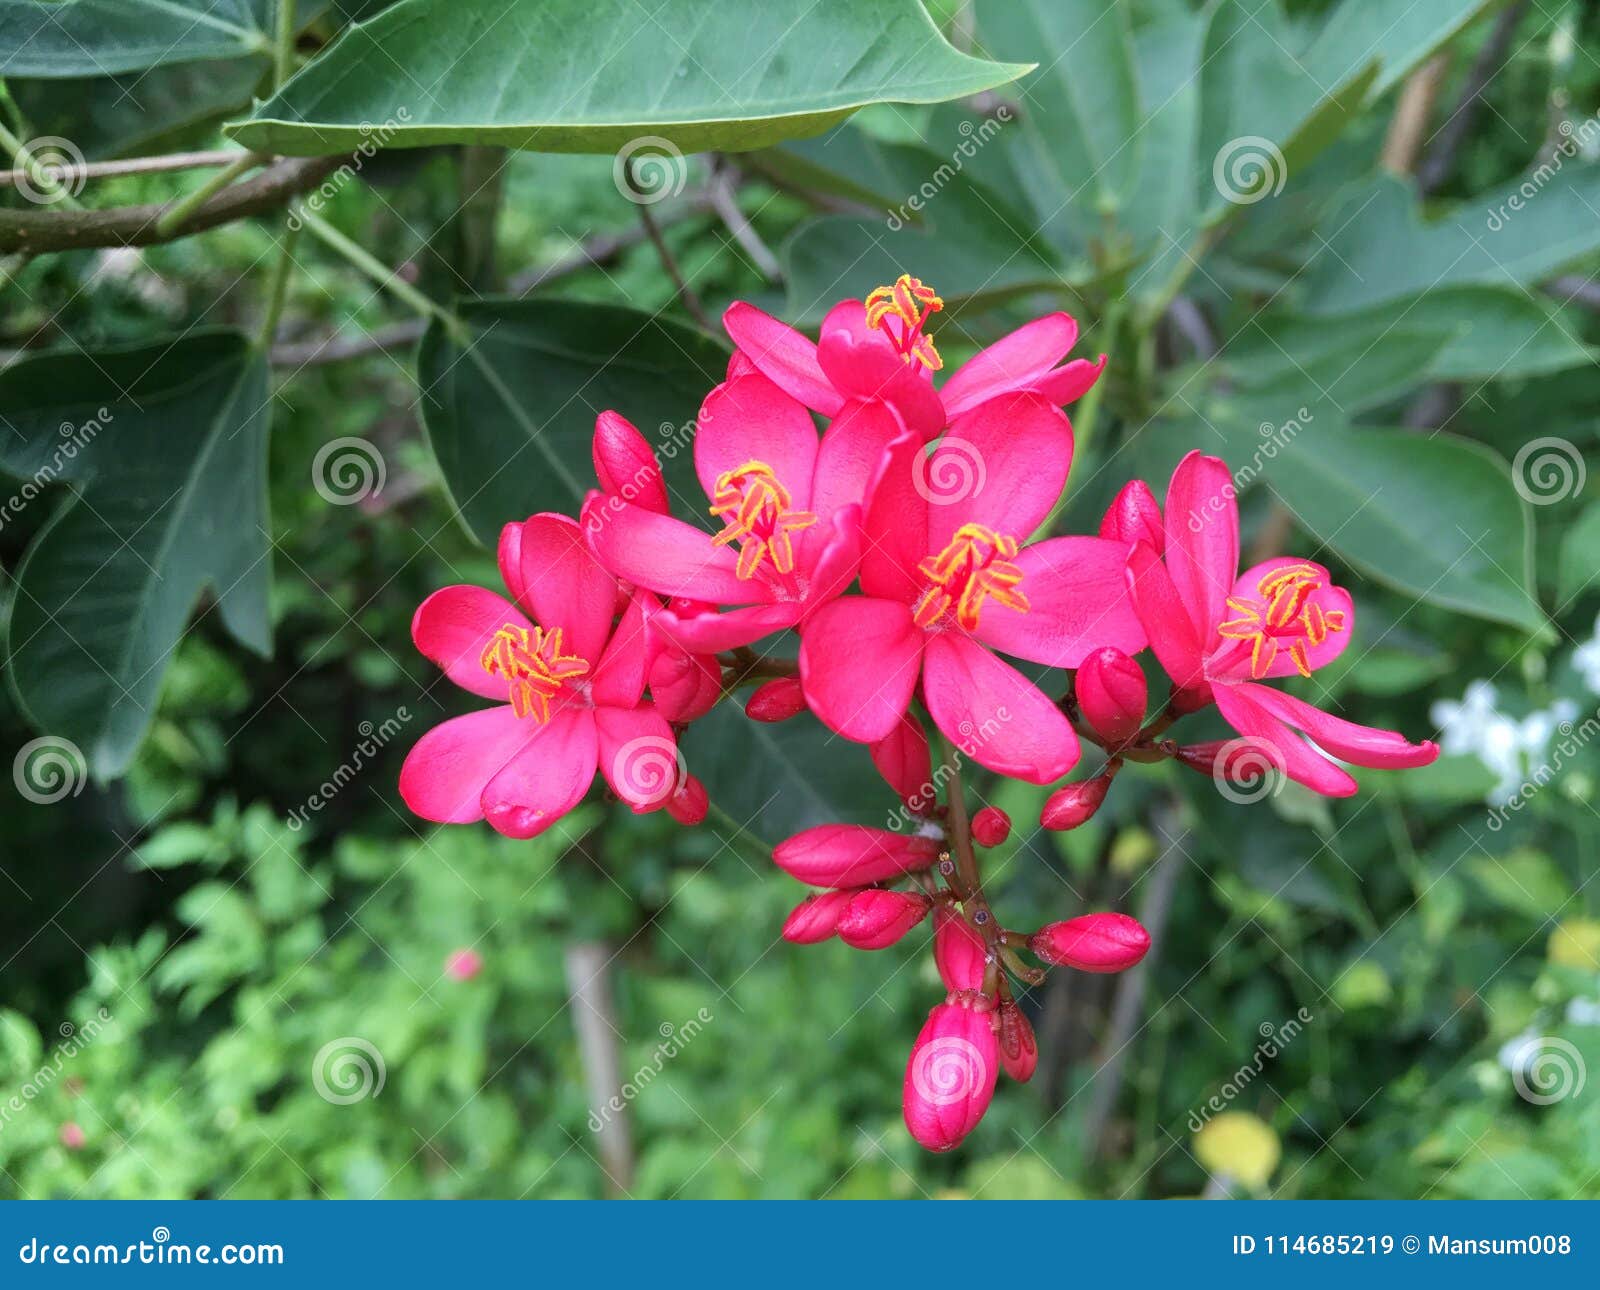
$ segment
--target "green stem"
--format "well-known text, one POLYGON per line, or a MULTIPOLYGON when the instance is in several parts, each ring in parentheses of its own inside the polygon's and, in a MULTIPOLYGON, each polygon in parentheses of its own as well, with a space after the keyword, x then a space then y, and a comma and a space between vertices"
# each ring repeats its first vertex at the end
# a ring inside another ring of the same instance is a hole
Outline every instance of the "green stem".
POLYGON ((264 164, 266 158, 248 151, 212 175, 197 189, 169 205, 156 222, 156 229, 162 237, 170 236, 213 196, 247 171, 264 164))
POLYGON ((32 155, 27 146, 1 122, 0 125, 0 143, 15 160, 16 167, 26 172, 31 182, 44 192, 50 194, 50 199, 70 209, 81 209, 80 205, 68 190, 61 185, 32 155))
POLYGON ((318 215, 300 205, 291 211, 289 224, 303 226, 381 286, 386 288, 419 313, 437 318, 457 336, 464 334, 464 324, 456 315, 401 278, 396 273, 318 215))
POLYGON ((293 265, 293 250, 299 231, 297 227, 288 227, 280 247, 278 259, 275 263, 269 287, 267 308, 258 337, 258 346, 264 353, 271 348, 286 299, 288 283, 293 265))
POLYGON ((274 46, 274 89, 282 85, 294 71, 294 52, 296 0, 278 0, 276 15, 277 19, 274 46))

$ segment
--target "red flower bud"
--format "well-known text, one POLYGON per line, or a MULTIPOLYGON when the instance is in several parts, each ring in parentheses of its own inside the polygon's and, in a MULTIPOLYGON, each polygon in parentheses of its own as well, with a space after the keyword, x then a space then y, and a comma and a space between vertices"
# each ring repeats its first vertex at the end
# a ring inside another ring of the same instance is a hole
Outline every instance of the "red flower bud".
POLYGON ((941 850, 938 840, 913 834, 907 835, 865 826, 834 824, 810 828, 780 843, 773 852, 774 862, 791 876, 808 885, 833 888, 856 886, 893 879, 914 870, 929 866, 941 850))
POLYGON ((597 417, 592 452, 597 479, 603 492, 659 514, 669 513, 669 499, 659 464, 649 444, 635 427, 618 413, 607 410, 597 417))
POLYGON ((912 1047, 903 1086, 903 1114, 912 1137, 929 1151, 942 1152, 955 1148, 977 1126, 992 1099, 999 1068, 998 1045, 989 1010, 978 1011, 964 994, 934 1008, 912 1047))
POLYGON ((857 892, 848 889, 809 895, 792 910, 786 919, 782 931, 783 939, 798 944, 809 944, 824 941, 836 933, 840 917, 857 892))
POLYGON ((71 1151, 79 1150, 87 1143, 86 1133, 77 1122, 69 1121, 61 1125, 58 1132, 58 1138, 62 1146, 71 1151))
POLYGON ((808 709, 799 679, 795 677, 780 677, 763 683, 752 692, 745 705, 745 711, 752 720, 767 723, 776 723, 788 720, 808 709))
POLYGON ((971 819, 971 832, 973 840, 979 845, 988 848, 997 846, 1005 842, 1011 831, 1012 823, 1008 814, 1000 808, 989 806, 981 809, 971 819))
POLYGON ((650 666, 648 684, 657 711, 667 721, 680 724, 695 720, 709 711, 721 698, 721 670, 713 655, 690 655, 675 647, 664 647, 659 650, 650 666))
POLYGON ((1108 647, 1089 654, 1075 675, 1075 696, 1082 715, 1094 731, 1110 744, 1121 744, 1137 734, 1145 718, 1148 697, 1145 676, 1139 665, 1121 650, 1108 647))
POLYGON ((1102 538, 1133 544, 1142 541, 1149 543, 1159 556, 1164 550, 1164 528, 1161 510, 1150 488, 1144 481, 1135 479, 1129 482, 1116 497, 1103 518, 1099 532, 1102 538))
POLYGON ((874 888, 869 888, 854 895, 838 919, 837 933, 844 942, 857 949, 874 950, 885 948, 897 942, 927 915, 931 902, 924 895, 874 888))
POLYGON ((1047 925, 1029 938, 1029 948, 1045 962, 1097 973, 1115 973, 1134 966, 1146 955, 1151 943, 1149 933, 1136 919, 1122 913, 1107 912, 1085 915, 1047 925))
POLYGON ((1006 998, 1001 1000, 998 1012, 999 1023, 998 1042, 1001 1065, 1006 1073, 1017 1082, 1028 1082, 1037 1068, 1038 1054, 1037 1042, 1031 1024, 1014 1000, 1006 998))
POLYGON ((1094 815, 1103 802, 1112 780, 1112 775, 1103 773, 1092 778, 1063 786, 1049 797, 1041 813, 1041 824, 1047 829, 1063 831, 1079 827, 1094 815))
POLYGON ((942 905, 934 914, 934 958, 942 980, 948 990, 982 992, 987 958, 987 948, 981 935, 960 912, 942 905))
POLYGON ((447 956, 444 967, 445 973, 451 980, 459 982, 469 981, 478 975, 483 966, 483 957, 476 949, 465 947, 453 951, 447 956))
POLYGON ((666 809, 673 819, 683 826, 696 826, 705 819, 709 808, 709 797, 703 783, 691 774, 684 777, 682 784, 666 803, 666 809))
POLYGON ((936 804, 936 797, 932 783, 931 757, 927 738, 920 721, 906 714, 888 737, 869 746, 870 755, 880 774, 910 810, 919 815, 929 815, 936 804))

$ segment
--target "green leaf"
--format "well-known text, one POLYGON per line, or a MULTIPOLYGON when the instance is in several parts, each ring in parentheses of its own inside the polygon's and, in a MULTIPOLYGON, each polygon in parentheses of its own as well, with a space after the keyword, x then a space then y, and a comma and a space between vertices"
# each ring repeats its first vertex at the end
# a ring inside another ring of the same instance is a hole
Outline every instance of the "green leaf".
POLYGON ((1320 315, 1353 312, 1449 286, 1470 284, 1531 286, 1600 247, 1600 165, 1558 157, 1535 174, 1472 200, 1453 214, 1429 224, 1422 221, 1416 197, 1405 183, 1390 176, 1378 179, 1331 222, 1333 231, 1305 273, 1304 311, 1320 315))
POLYGON ((1579 596, 1594 588, 1600 565, 1600 502, 1588 506, 1563 537, 1560 550, 1557 595, 1564 609, 1579 596))
POLYGON ((163 675, 198 596, 207 585, 214 591, 221 622, 242 644, 264 655, 271 646, 268 600, 270 547, 264 477, 269 400, 266 367, 241 335, 212 330, 120 350, 56 352, 25 360, 0 373, 0 410, 14 432, 0 438, 0 467, 36 488, 60 481, 69 492, 38 534, 17 572, 18 590, 7 642, 9 669, 16 691, 36 726, 79 745, 97 776, 112 777, 127 768, 154 714, 163 675))
POLYGON ((572 512, 595 483, 590 460, 596 414, 612 408, 635 423, 663 459, 670 487, 698 513, 706 504, 692 471, 692 426, 704 397, 725 375, 727 351, 695 329, 623 307, 550 299, 478 301, 460 307, 467 331, 465 344, 437 322, 426 333, 419 354, 424 426, 450 492, 468 529, 492 548, 504 524, 547 509, 572 512))
POLYGON ((0 0, 0 76, 53 78, 100 77, 178 63, 270 52, 270 9, 276 0, 65 0, 61 3, 38 0, 0 0))
POLYGON ((762 5, 708 6, 698 0, 654 0, 647 9, 633 0, 545 0, 539 5, 508 5, 502 0, 405 0, 345 34, 229 134, 246 146, 301 156, 357 149, 382 121, 387 147, 463 142, 558 152, 615 152, 643 136, 659 136, 680 150, 746 150, 820 132, 862 106, 877 102, 928 103, 966 96, 1014 80, 1027 66, 998 64, 962 54, 947 43, 917 0, 767 0, 762 5))

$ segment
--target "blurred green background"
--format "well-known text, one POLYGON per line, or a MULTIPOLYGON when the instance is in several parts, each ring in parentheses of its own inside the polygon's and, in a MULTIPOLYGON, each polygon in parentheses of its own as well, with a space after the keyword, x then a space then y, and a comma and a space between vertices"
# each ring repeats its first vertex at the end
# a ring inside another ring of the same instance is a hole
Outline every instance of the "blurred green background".
MULTIPOLYGON (((770 865, 769 844, 817 803, 768 819, 755 808, 786 789, 780 760, 746 757, 733 711, 689 746, 691 770, 726 754, 711 819, 692 831, 593 802, 547 838, 528 844, 409 818, 394 788, 403 753, 433 723, 468 708, 409 647, 409 617, 426 593, 449 582, 498 583, 492 558, 459 521, 426 438, 410 344, 309 366, 292 348, 404 327, 414 316, 349 264, 302 236, 280 332, 270 454, 273 656, 256 659, 204 612, 178 645, 151 729, 125 776, 49 804, 6 792, 0 812, 0 1194, 20 1196, 367 1197, 1170 1197, 1229 1191, 1293 1197, 1600 1196, 1600 891, 1595 890, 1600 522, 1596 286, 1600 260, 1600 19, 1591 5, 1538 2, 1458 6, 1361 89, 1336 132, 1281 121, 1286 190, 1214 217, 1209 146, 1164 159, 1158 142, 1239 135, 1252 118, 1148 92, 1132 125, 1111 99, 1073 103, 1101 56, 1060 21, 978 17, 978 41, 1044 70, 961 112, 1021 111, 902 234, 884 219, 968 137, 951 109, 873 108, 827 139, 725 161, 689 156, 683 195, 652 207, 679 270, 710 312, 743 297, 797 320, 876 285, 886 259, 947 290, 956 306, 939 340, 949 362, 1045 308, 1069 307, 1112 361, 1103 400, 1072 410, 1082 442, 1064 529, 1084 533, 1130 473, 1162 486, 1179 450, 1198 445, 1242 465, 1294 420, 1293 444, 1242 497, 1246 541, 1323 559, 1357 595, 1357 649, 1306 693, 1356 719, 1444 741, 1447 756, 1425 772, 1364 775, 1360 798, 1326 803, 1292 786, 1244 805, 1171 765, 1131 768, 1093 823, 1067 836, 1034 829, 1042 790, 977 783, 1019 826, 990 862, 990 889, 1014 927, 1116 906, 1158 931, 1149 965, 1124 980, 1057 975, 1026 998, 1044 1055, 1032 1085, 1002 1087, 982 1126, 950 1157, 922 1154, 900 1124, 899 1089, 910 1041, 941 992, 922 930, 880 954, 777 940, 798 888, 770 865), (1144 140, 1121 190, 1049 196, 1050 151, 1078 128, 1089 150, 1106 131, 1144 140), (377 444, 388 467, 384 490, 358 505, 331 505, 309 485, 318 448, 343 435, 377 444), (583 1049, 568 970, 598 953, 610 1002, 596 1047, 583 1049), (1538 495, 1518 451, 1540 436, 1568 445, 1560 496, 1538 495), (609 1061, 636 1093, 600 1136, 590 1081, 609 1061), (1485 216, 1559 152, 1564 169, 1497 233, 1485 216), (1460 221, 1462 254, 1422 239, 1421 218, 1460 221), (699 196, 724 179, 754 238, 699 196), (1406 94, 1425 96, 1417 139, 1395 138, 1406 94), (483 963, 466 981, 445 968, 466 947, 483 963), (306 804, 345 766, 320 809, 306 804)), ((604 158, 494 153, 493 256, 462 206, 480 150, 442 148, 380 155, 324 213, 429 296, 498 291, 587 244, 599 262, 538 285, 534 295, 690 315, 604 158)), ((0 349, 111 346, 205 324, 253 325, 280 226, 248 221, 144 251, 75 252, 9 265, 0 349)), ((1236 6, 1241 48, 1316 49, 1336 5, 1236 6)), ((1169 38, 1200 31, 1198 6, 1143 0, 1120 8, 1147 92, 1169 38)), ((860 747, 811 741, 870 821, 894 806, 860 747)), ((7 110, 43 131, 85 137, 51 82, 11 81, 7 110)), ((40 501, 0 526, 0 615, 14 612, 18 563, 51 514, 40 501)), ((96 180, 97 205, 166 200, 171 177, 96 180)), ((10 686, 0 697, 0 750, 35 738, 10 686)), ((218 142, 209 121, 164 124, 161 147, 218 142)), ((1356 5, 1363 42, 1382 44, 1385 7, 1356 5)), ((1348 69, 1309 61, 1320 103, 1348 69)), ((934 9, 958 42, 973 39, 964 10, 934 9)))

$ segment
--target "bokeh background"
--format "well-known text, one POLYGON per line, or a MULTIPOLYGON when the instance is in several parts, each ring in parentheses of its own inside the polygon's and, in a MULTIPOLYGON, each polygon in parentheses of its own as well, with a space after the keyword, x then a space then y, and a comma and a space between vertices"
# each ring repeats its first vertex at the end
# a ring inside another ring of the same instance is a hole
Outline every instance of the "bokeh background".
MULTIPOLYGON (((956 47, 1041 66, 1023 80, 940 106, 874 105, 823 137, 749 153, 683 152, 661 138, 635 155, 559 156, 462 143, 361 155, 315 209, 410 289, 469 318, 503 384, 492 389, 414 306, 322 239, 299 235, 270 354, 270 657, 243 647, 207 594, 177 636, 147 723, 116 766, 37 713, 75 674, 33 671, 16 653, 47 620, 23 562, 67 502, 70 480, 38 479, 28 428, 74 398, 75 356, 261 322, 266 283, 288 240, 282 210, 155 246, 8 256, 0 326, 0 459, 12 497, 0 526, 0 609, 11 638, 0 738, 0 1195, 74 1197, 1174 1197, 1556 1197, 1600 1195, 1600 812, 1597 429, 1600 405, 1600 14, 1582 2, 938 3, 931 14, 956 47), (584 482, 593 413, 614 402, 673 452, 724 355, 711 340, 659 346, 630 376, 593 381, 600 310, 632 309, 679 330, 743 297, 801 324, 905 269, 940 287, 952 306, 935 333, 949 363, 1043 310, 1069 308, 1111 364, 1100 393, 1073 410, 1080 446, 1062 531, 1087 532, 1130 474, 1158 489, 1186 447, 1221 453, 1239 470, 1246 549, 1317 557, 1357 594, 1356 645, 1300 692, 1355 719, 1441 740, 1447 755, 1424 772, 1363 774, 1360 797, 1330 803, 1283 784, 1231 795, 1175 765, 1130 768, 1096 819, 1069 835, 1032 828, 1044 791, 976 781, 1019 825, 989 862, 991 892, 1017 927, 1105 907, 1138 913, 1156 937, 1147 963, 1120 979, 1057 974, 1025 997, 1044 1055, 1030 1086, 1003 1086, 982 1126, 950 1157, 922 1154, 899 1122, 907 1048, 940 989, 922 929, 886 952, 785 945, 776 934, 800 890, 769 863, 771 842, 818 819, 882 820, 895 805, 861 750, 804 722, 755 736, 736 709, 718 714, 685 745, 716 806, 698 829, 592 802, 532 844, 410 818, 394 789, 404 751, 432 724, 469 707, 409 647, 411 612, 438 585, 498 580, 478 533, 571 497, 552 460, 584 482), (533 423, 554 454, 515 456, 533 423), (620 1112, 598 1094, 623 1081, 620 1112)), ((69 141, 79 162, 217 148, 267 74, 259 52, 90 77, 14 70, 0 103, 10 133, 69 141)), ((206 174, 76 178, 71 155, 62 182, 95 207, 170 201, 206 174)), ((352 7, 313 14, 298 49, 315 59, 352 7)), ((40 207, 13 175, 0 214, 40 207)), ((270 33, 270 4, 238 8, 270 33)))

